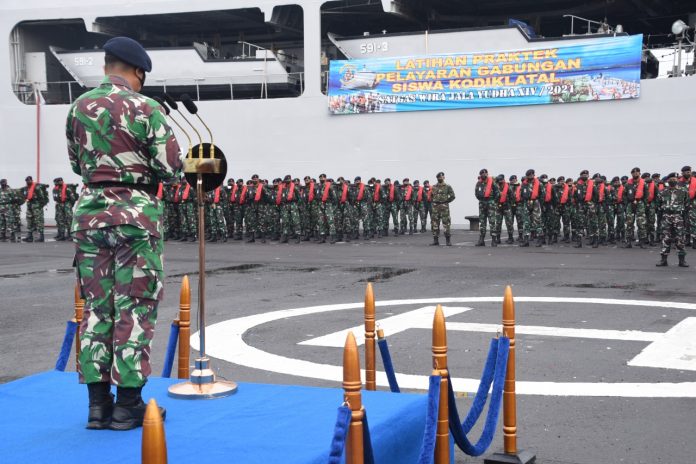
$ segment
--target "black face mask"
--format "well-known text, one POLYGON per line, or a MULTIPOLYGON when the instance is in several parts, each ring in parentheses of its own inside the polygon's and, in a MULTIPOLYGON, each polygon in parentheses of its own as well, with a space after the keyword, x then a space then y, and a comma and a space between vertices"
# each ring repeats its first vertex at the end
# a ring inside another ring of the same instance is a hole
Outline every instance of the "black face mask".
POLYGON ((146 79, 146 75, 145 71, 141 70, 142 72, 143 77, 141 78, 136 71, 136 76, 140 82, 141 86, 141 91, 144 86, 146 79))
POLYGON ((676 187, 678 183, 676 180, 670 180, 668 183, 670 187, 676 187))

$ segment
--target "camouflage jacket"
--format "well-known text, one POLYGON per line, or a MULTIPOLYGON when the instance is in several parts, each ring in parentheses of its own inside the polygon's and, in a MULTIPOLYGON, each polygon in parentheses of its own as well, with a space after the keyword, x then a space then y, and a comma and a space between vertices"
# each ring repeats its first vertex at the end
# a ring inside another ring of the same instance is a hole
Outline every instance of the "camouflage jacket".
POLYGON ((432 192, 432 203, 435 204, 449 203, 455 199, 455 195, 451 185, 444 183, 436 183, 431 186, 432 192))
MULTIPOLYGON (((116 76, 106 76, 100 86, 80 96, 70 108, 66 125, 66 133, 70 163, 74 172, 81 175, 84 183, 113 182, 128 184, 146 184, 156 186, 159 182, 170 183, 179 177, 182 166, 180 148, 159 104, 153 100, 133 91, 124 79, 116 76)), ((82 193, 76 208, 72 227, 73 231, 127 224, 146 230, 153 236, 161 236, 163 204, 154 195, 142 190, 125 187, 92 188, 88 186, 82 193)))
POLYGON ((37 203, 42 206, 47 205, 49 201, 48 190, 48 185, 44 184, 36 183, 33 196, 31 200, 28 200, 29 187, 27 186, 22 187, 18 190, 22 193, 21 194, 23 202, 33 202, 37 203))
POLYGON ((14 201, 14 196, 13 191, 9 186, 5 188, 0 188, 0 211, 4 212, 9 211, 10 207, 14 201))
POLYGON ((481 202, 487 202, 491 201, 496 202, 499 200, 500 195, 500 191, 498 185, 495 181, 495 179, 488 177, 485 182, 480 180, 476 183, 474 192, 477 199, 481 202), (487 187, 488 179, 491 179, 491 190, 488 197, 485 196, 486 191, 487 187))
POLYGON ((74 204, 77 199, 76 188, 76 184, 62 184, 64 185, 56 186, 53 187, 52 192, 53 201, 57 204, 74 204), (63 186, 65 186, 65 198, 63 202, 63 186))
POLYGON ((686 209, 688 201, 688 194, 683 188, 676 188, 672 189, 668 187, 663 190, 659 195, 659 204, 661 209, 664 214, 682 214, 686 209))

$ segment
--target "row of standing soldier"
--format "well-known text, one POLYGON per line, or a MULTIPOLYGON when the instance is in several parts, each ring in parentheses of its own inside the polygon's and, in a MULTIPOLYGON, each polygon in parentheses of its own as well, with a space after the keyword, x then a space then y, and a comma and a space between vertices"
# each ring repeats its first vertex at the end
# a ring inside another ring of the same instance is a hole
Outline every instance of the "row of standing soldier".
MULTIPOLYGON (((336 181, 321 173, 318 182, 307 176, 303 182, 288 175, 269 184, 255 175, 248 181, 229 179, 227 185, 206 194, 205 205, 206 239, 212 241, 225 241, 229 238, 251 242, 273 239, 286 243, 291 239, 296 242, 314 240, 324 243, 328 240, 332 243, 359 239, 361 222, 363 240, 389 235, 389 222, 391 218, 394 235, 426 231, 426 222, 432 214, 432 189, 428 180, 421 185, 417 179, 411 184, 408 178, 392 183, 390 179, 370 179, 366 184, 357 176, 352 183, 340 176, 336 181)), ((167 239, 177 239, 181 241, 195 241, 197 229, 197 202, 194 188, 183 179, 181 183, 165 186, 160 195, 164 198, 166 207, 165 233, 167 239)), ((449 238, 449 224, 445 234, 449 238)))
MULTIPOLYGON (((636 167, 631 172, 631 177, 615 177, 609 182, 598 173, 590 179, 588 170, 583 170, 576 182, 563 177, 548 179, 545 174, 537 178, 533 169, 527 171, 520 183, 513 174, 507 183, 504 176, 490 177, 486 169, 481 170, 474 192, 479 202, 480 235, 477 246, 485 246, 486 227, 490 227, 491 246, 499 245, 504 220, 508 234, 507 243, 514 243, 514 221, 517 222, 519 246, 529 246, 530 239, 536 239, 536 246, 556 243, 560 240, 567 243, 574 242, 576 247, 582 247, 585 236, 593 246, 621 243, 630 249, 636 241, 636 228, 639 247, 653 246, 663 239, 663 256, 670 251, 664 244, 663 226, 676 227, 676 234, 682 234, 684 244, 696 248, 696 178, 692 177, 690 166, 684 166, 681 176, 676 177, 676 185, 683 194, 683 199, 668 199, 663 194, 669 185, 669 176, 663 178, 658 174, 643 173, 636 167), (681 217, 681 225, 664 222, 665 214, 674 215, 675 210, 681 217)), ((685 256, 685 252, 680 250, 680 256, 685 256)))
MULTIPOLYGON (((49 185, 36 182, 29 175, 25 180, 25 186, 15 189, 10 188, 6 179, 0 179, 0 241, 8 241, 19 242, 21 235, 21 207, 26 203, 26 214, 27 234, 22 240, 26 242, 44 242, 44 207, 49 203, 49 185)), ((55 205, 55 218, 58 232, 55 240, 71 240, 70 231, 70 225, 72 221, 73 208, 78 197, 77 184, 70 184, 64 183, 62 178, 55 178, 52 194, 55 205)))

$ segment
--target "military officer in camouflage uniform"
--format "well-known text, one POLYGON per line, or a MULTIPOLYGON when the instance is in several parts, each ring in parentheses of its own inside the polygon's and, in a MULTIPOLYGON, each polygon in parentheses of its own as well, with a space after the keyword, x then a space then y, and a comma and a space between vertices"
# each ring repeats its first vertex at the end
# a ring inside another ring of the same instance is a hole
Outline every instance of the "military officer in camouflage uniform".
POLYGON ((558 176, 555 188, 555 195, 557 199, 556 216, 556 220, 554 226, 554 233, 557 237, 562 234, 564 243, 570 243, 571 219, 571 204, 572 200, 571 195, 571 185, 567 184, 564 176, 558 176))
POLYGON ((319 243, 326 243, 326 237, 329 236, 331 245, 336 243, 337 237, 336 238, 335 211, 335 207, 337 202, 335 189, 332 186, 333 183, 331 179, 327 179, 325 174, 321 174, 319 177, 320 184, 318 188, 319 212, 318 221, 320 237, 319 243))
POLYGON ((382 227, 383 236, 389 236, 389 219, 392 218, 394 236, 398 234, 399 230, 398 204, 400 200, 399 193, 396 185, 392 183, 390 178, 385 178, 381 189, 382 193, 383 214, 382 227))
POLYGON ((647 195, 647 189, 644 179, 641 178, 641 173, 640 168, 636 167, 631 170, 632 177, 627 181, 625 188, 625 197, 626 207, 625 211, 626 219, 626 248, 631 248, 635 238, 635 231, 634 224, 637 226, 638 234, 639 247, 644 249, 647 242, 646 215, 646 206, 645 202, 647 195))
POLYGON ((415 228, 416 217, 414 205, 415 201, 414 186, 410 185, 410 178, 404 178, 400 187, 401 187, 399 194, 401 199, 400 218, 400 233, 404 234, 408 228, 409 235, 413 235, 415 228))
POLYGON ((258 175, 254 174, 247 186, 247 198, 245 201, 247 205, 245 212, 245 220, 247 236, 247 243, 254 243, 256 238, 259 238, 262 244, 266 242, 266 224, 263 216, 264 212, 263 208, 265 187, 258 175))
POLYGON ((500 194, 498 187, 493 178, 488 176, 488 169, 481 169, 479 173, 479 177, 475 187, 475 196, 479 202, 479 226, 480 235, 476 246, 485 246, 485 238, 488 224, 490 226, 491 236, 491 246, 497 246, 497 240, 496 236, 497 230, 497 225, 495 221, 497 205, 500 194))
POLYGON ((180 241, 184 241, 195 242, 197 238, 198 228, 198 220, 196 188, 187 182, 186 178, 182 176, 179 192, 179 215, 181 222, 182 235, 180 241))
POLYGON ((361 177, 357 176, 354 180, 352 187, 353 192, 352 196, 354 204, 353 209, 355 217, 352 223, 353 229, 353 234, 355 239, 359 238, 359 230, 360 222, 362 222, 363 234, 363 239, 367 240, 371 237, 372 221, 372 190, 367 184, 363 183, 361 177))
POLYGON ((449 205, 455 198, 454 192, 451 186, 445 183, 445 176, 443 172, 439 172, 436 177, 438 182, 432 186, 432 203, 431 226, 433 237, 433 243, 430 245, 439 246, 440 223, 442 223, 447 246, 451 246, 451 234, 450 229, 451 221, 449 205))
POLYGON ((98 87, 80 96, 69 110, 66 127, 69 157, 72 169, 87 184, 78 201, 72 226, 76 245, 75 259, 82 296, 86 299, 80 333, 79 380, 88 385, 89 399, 88 428, 126 430, 142 425, 145 408, 140 392, 150 373, 150 346, 154 333, 158 304, 163 295, 162 225, 163 205, 156 196, 158 182, 175 182, 182 167, 179 146, 159 104, 139 93, 151 68, 151 61, 140 44, 129 38, 115 37, 105 43, 105 78, 98 87), (110 385, 117 385, 117 398, 114 406, 110 385))
POLYGON ((679 188, 678 176, 676 172, 668 175, 668 187, 663 190, 660 194, 660 205, 662 209, 662 240, 661 259, 657 264, 658 267, 667 266, 667 257, 670 252, 673 243, 678 251, 679 267, 689 267, 685 260, 686 254, 684 242, 684 220, 683 215, 688 203, 688 193, 684 188, 679 188))
POLYGON ((296 243, 300 243, 301 239, 300 219, 298 205, 300 195, 298 186, 292 180, 291 175, 286 175, 279 187, 279 192, 276 193, 276 202, 279 203, 282 227, 282 234, 280 240, 281 243, 287 243, 290 238, 294 239, 296 243))
POLYGON ((227 226, 224 215, 223 206, 224 203, 227 199, 222 186, 218 186, 215 190, 206 193, 206 205, 208 212, 208 216, 205 221, 209 221, 210 242, 215 242, 220 241, 227 242, 227 226))
POLYGON ((8 240, 8 238, 12 241, 16 241, 14 219, 12 212, 12 206, 14 199, 14 195, 8 184, 6 179, 0 179, 0 241, 4 242, 8 240))
POLYGON ((541 205, 540 201, 542 198, 541 184, 540 180, 536 178, 534 169, 530 169, 526 171, 525 178, 526 182, 523 186, 523 189, 527 190, 526 198, 527 218, 529 225, 529 232, 534 235, 537 241, 536 246, 541 247, 544 242, 544 231, 541 213, 541 205))
POLYGON ((27 176, 25 180, 27 185, 20 189, 23 199, 27 206, 26 214, 27 234, 22 240, 26 242, 34 242, 33 233, 37 232, 39 235, 35 242, 44 242, 44 212, 43 208, 48 204, 48 200, 47 185, 34 182, 32 176, 27 176))
POLYGON ((691 166, 684 166, 682 169, 682 175, 679 180, 680 182, 680 186, 687 191, 687 207, 684 214, 685 222, 686 241, 687 247, 690 242, 693 249, 696 249, 696 177, 693 176, 691 166))
POLYGON ((57 229, 57 233, 54 239, 58 241, 72 240, 70 229, 72 221, 72 206, 75 202, 74 193, 64 181, 61 176, 54 180, 54 187, 52 193, 55 206, 55 218, 57 229))
POLYGON ((424 233, 426 232, 426 224, 428 221, 428 216, 432 217, 432 189, 429 180, 425 180, 423 183, 423 208, 420 213, 421 221, 421 232, 424 233))
POLYGON ((497 203, 495 223, 496 223, 496 235, 498 238, 498 244, 500 243, 502 232, 503 219, 504 220, 508 235, 507 244, 514 244, 514 218, 511 207, 513 195, 508 182, 506 182, 504 174, 499 174, 495 180, 500 192, 500 196, 497 203))

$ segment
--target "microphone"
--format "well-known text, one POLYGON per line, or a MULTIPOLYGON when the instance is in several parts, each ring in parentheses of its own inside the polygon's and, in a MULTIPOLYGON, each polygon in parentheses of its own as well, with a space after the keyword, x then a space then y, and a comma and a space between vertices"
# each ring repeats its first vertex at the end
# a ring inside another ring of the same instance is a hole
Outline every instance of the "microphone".
POLYGON ((190 154, 192 150, 192 141, 190 136, 178 122, 174 119, 169 107, 161 97, 156 96, 152 98, 159 103, 162 107, 164 109, 165 113, 174 124, 183 132, 186 137, 188 141, 188 153, 190 154))
POLYGON ((192 99, 188 94, 183 94, 179 97, 182 103, 190 114, 195 115, 207 131, 210 137, 211 153, 211 157, 215 158, 214 157, 215 149, 212 132, 207 125, 198 114, 198 109, 196 105, 192 99))
POLYGON ((200 145, 199 153, 199 157, 202 157, 203 151, 203 143, 202 138, 200 134, 193 124, 187 119, 183 113, 179 110, 177 102, 168 94, 164 93, 163 95, 164 99, 171 108, 177 111, 184 120, 193 130, 196 134, 199 140, 199 147, 200 145))

